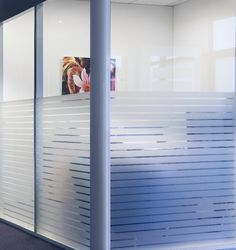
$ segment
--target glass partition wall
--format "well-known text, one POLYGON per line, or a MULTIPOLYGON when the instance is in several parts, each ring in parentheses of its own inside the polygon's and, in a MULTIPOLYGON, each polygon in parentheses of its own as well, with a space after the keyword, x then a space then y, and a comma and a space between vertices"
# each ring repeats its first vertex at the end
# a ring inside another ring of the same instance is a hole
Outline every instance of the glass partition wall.
POLYGON ((2 100, 0 106, 0 133, 1 137, 0 156, 0 186, 0 218, 29 230, 37 236, 54 241, 65 248, 85 250, 90 248, 90 103, 89 86, 90 40, 90 3, 74 0, 50 0, 3 23, 1 27, 3 43, 3 60, 2 64, 3 74, 1 89, 2 100), (36 20, 36 30, 34 25, 36 20))
POLYGON ((90 243, 90 105, 89 92, 84 87, 85 77, 89 82, 90 22, 89 18, 90 6, 88 1, 83 2, 74 0, 51 0, 45 2, 43 8, 43 91, 42 89, 43 96, 38 99, 38 108, 40 112, 38 119, 38 143, 39 151, 37 157, 38 166, 37 167, 38 195, 37 232, 47 237, 76 249, 89 249, 90 243))
POLYGON ((32 9, 12 19, 8 20, 2 24, 2 43, 3 47, 2 64, 1 88, 0 113, 0 138, 1 143, 0 150, 0 160, 1 164, 0 171, 0 210, 1 218, 21 226, 30 230, 34 229, 34 126, 33 122, 34 106, 34 12, 32 9))
POLYGON ((117 1, 112 4, 112 35, 111 52, 116 61, 116 91, 112 94, 111 111, 111 249, 226 249, 235 239, 235 153, 235 126, 234 119, 236 23, 235 13, 236 2, 228 0, 150 1, 138 0, 136 1, 117 1))
MULTIPOLYGON (((235 146, 235 89, 236 5, 235 0, 134 0, 115 0, 111 6, 111 40, 110 77, 111 102, 110 141, 111 181, 111 249, 138 250, 159 249, 225 249, 235 246, 235 146)), ((29 230, 69 249, 90 250, 91 215, 90 142, 90 2, 79 0, 47 0, 41 5, 3 23, 0 27, 0 51, 3 55, 0 61, 0 102, 0 218, 29 230), (35 16, 38 22, 34 31, 35 16)))

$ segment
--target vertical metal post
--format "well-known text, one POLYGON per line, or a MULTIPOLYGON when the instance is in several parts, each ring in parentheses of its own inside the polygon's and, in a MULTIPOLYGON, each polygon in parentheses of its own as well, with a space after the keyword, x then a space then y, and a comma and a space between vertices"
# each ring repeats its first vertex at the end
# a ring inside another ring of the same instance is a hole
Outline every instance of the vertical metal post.
POLYGON ((43 4, 40 4, 35 7, 35 98, 43 97, 43 4))
POLYGON ((91 97, 90 101, 91 133, 91 198, 91 250, 110 250, 110 137, 110 56, 110 39, 111 7, 110 0, 90 0, 91 38, 91 97))
MULTIPOLYGON (((3 65, 4 61, 3 56, 3 49, 4 51, 3 44, 3 34, 4 36, 3 29, 3 23, 0 23, 0 105, 3 100, 3 85, 4 81, 3 72, 3 65)), ((1 153, 0 155, 0 217, 2 217, 2 210, 3 206, 2 195, 3 186, 2 171, 2 160, 1 153)), ((1 112, 1 105, 0 107, 0 120, 2 115, 1 112)), ((0 144, 1 142, 2 131, 0 134, 0 144)))
POLYGON ((37 233, 38 217, 38 195, 39 185, 37 177, 37 173, 39 165, 38 153, 39 151, 39 142, 38 138, 40 127, 40 120, 39 107, 38 98, 43 97, 43 4, 38 4, 40 5, 35 6, 35 18, 34 23, 35 21, 34 30, 34 232, 37 233))
POLYGON ((3 101, 3 23, 0 23, 0 101, 3 101))

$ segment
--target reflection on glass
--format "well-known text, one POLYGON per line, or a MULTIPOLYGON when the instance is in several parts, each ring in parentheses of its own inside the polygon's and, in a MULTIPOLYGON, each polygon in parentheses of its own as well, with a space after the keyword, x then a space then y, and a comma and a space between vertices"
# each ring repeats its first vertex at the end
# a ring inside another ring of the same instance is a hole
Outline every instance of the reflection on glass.
POLYGON ((227 92, 234 91, 235 79, 235 53, 236 35, 235 2, 228 0, 207 1, 199 0, 193 0, 169 6, 155 4, 143 1, 142 4, 129 4, 113 3, 112 8, 112 56, 119 58, 121 63, 117 68, 117 80, 116 91, 173 91, 216 92, 220 91, 227 92), (119 19, 122 19, 125 25, 120 24, 119 19))

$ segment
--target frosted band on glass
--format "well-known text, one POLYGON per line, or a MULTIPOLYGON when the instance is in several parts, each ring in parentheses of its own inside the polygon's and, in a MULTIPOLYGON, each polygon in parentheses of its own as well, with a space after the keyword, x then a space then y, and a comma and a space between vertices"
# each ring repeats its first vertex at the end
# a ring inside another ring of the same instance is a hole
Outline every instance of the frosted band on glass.
MULTIPOLYGON (((182 246, 214 241, 235 240, 235 165, 234 154, 235 148, 234 133, 234 93, 118 93, 112 93, 111 102, 111 179, 112 249, 150 249, 173 245, 182 246)), ((88 250, 90 246, 90 129, 89 106, 90 98, 88 94, 81 94, 38 99, 37 140, 39 144, 37 155, 38 219, 37 232, 47 237, 76 249, 88 250)), ((34 179, 33 142, 33 100, 0 103, 0 133, 1 189, 0 216, 4 219, 33 231, 34 215, 34 202, 33 183, 34 179)))
POLYGON ((234 93, 145 93, 135 92, 121 93, 112 93, 111 108, 111 149, 112 223, 111 227, 112 233, 112 249, 154 249, 171 244, 180 244, 184 245, 199 241, 206 242, 217 240, 235 239, 235 218, 234 149, 235 145, 234 138, 234 93))
POLYGON ((34 104, 33 100, 26 100, 24 101, 17 101, 0 103, 0 139, 1 143, 0 148, 0 170, 1 176, 0 187, 0 208, 1 218, 33 231, 34 223, 34 152, 33 135, 34 131, 33 126, 33 108, 34 104))
POLYGON ((38 104, 40 112, 38 119, 39 124, 37 125, 38 129, 37 134, 39 144, 37 157, 38 167, 37 173, 38 183, 38 224, 37 229, 39 233, 49 238, 74 248, 82 250, 89 249, 90 245, 90 128, 90 114, 89 116, 90 103, 89 94, 85 93, 83 94, 44 98, 38 100, 38 104))

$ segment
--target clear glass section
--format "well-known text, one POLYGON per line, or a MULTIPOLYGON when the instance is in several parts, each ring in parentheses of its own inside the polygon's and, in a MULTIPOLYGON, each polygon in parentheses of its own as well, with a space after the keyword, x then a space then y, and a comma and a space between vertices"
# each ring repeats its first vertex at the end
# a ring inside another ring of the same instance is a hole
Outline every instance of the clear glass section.
POLYGON ((21 100, 34 98, 34 13, 33 8, 3 23, 3 101, 21 100))
MULTIPOLYGON (((45 97, 63 95, 63 89, 68 88, 69 80, 71 80, 71 89, 76 89, 73 93, 79 92, 80 83, 75 80, 83 80, 81 74, 82 70, 85 69, 88 76, 89 74, 89 66, 88 60, 90 56, 90 5, 89 1, 67 0, 48 0, 44 5, 44 73, 43 96, 45 97)), ((69 91, 64 90, 67 95, 69 91)))
POLYGON ((235 34, 236 30, 235 11, 235 0, 219 0, 215 1, 211 0, 163 1, 142 0, 132 1, 118 1, 112 4, 112 38, 111 51, 112 55, 116 60, 116 78, 115 83, 117 91, 177 91, 230 92, 235 90, 235 34))
POLYGON ((34 134, 33 116, 34 112, 34 15, 34 11, 32 9, 6 21, 1 25, 2 33, 2 43, 3 47, 1 49, 3 54, 0 67, 2 73, 0 83, 0 155, 0 217, 6 220, 30 230, 34 229, 34 134))
POLYGON ((174 17, 173 21, 174 25, 174 56, 174 90, 179 91, 186 91, 231 92, 235 90, 235 56, 236 32, 235 1, 227 0, 210 1, 212 0, 202 1, 193 0, 195 1, 186 1, 186 3, 179 5, 174 8, 174 17))

